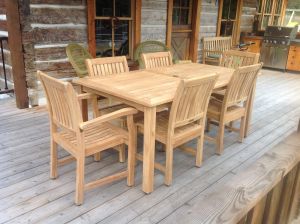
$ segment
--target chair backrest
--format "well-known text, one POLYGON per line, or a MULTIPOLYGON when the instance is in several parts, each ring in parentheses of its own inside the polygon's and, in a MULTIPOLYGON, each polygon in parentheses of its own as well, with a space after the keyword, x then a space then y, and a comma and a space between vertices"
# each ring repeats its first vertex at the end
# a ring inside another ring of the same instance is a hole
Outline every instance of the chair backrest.
POLYGON ((86 64, 88 71, 89 76, 93 77, 97 77, 110 75, 123 73, 125 72, 129 72, 127 61, 125 56, 119 56, 115 57, 105 57, 101 58, 89 59, 86 60, 86 64))
POLYGON ((143 53, 142 55, 142 59, 146 69, 150 69, 154 68, 170 66, 173 64, 172 59, 171 53, 168 50, 167 52, 163 52, 147 53, 143 53))
POLYGON ((232 38, 230 37, 204 37, 202 41, 203 43, 203 56, 206 57, 210 55, 211 54, 219 55, 223 52, 231 49, 232 47, 232 38))
POLYGON ((228 85, 225 95, 224 102, 227 107, 229 107, 248 100, 250 96, 252 88, 255 83, 258 74, 262 66, 262 63, 257 64, 238 68, 237 68, 232 77, 228 85))
POLYGON ((205 120, 209 99, 216 82, 218 76, 215 74, 208 74, 207 76, 195 79, 182 80, 178 88, 173 101, 170 113, 169 126, 169 132, 174 130, 175 128, 183 126, 192 123, 198 122, 199 125, 200 122, 205 120))
POLYGON ((145 68, 145 66, 141 57, 142 55, 142 53, 146 53, 161 52, 169 51, 168 47, 163 43, 159 41, 144 41, 146 42, 141 42, 136 48, 134 52, 134 60, 139 62, 139 68, 145 68))
POLYGON ((205 50, 217 51, 221 51, 230 50, 232 46, 232 38, 230 37, 204 37, 203 40, 203 46, 205 50))
POLYGON ((51 77, 40 71, 37 72, 37 73, 40 80, 44 89, 47 100, 48 108, 51 121, 58 126, 75 132, 78 130, 79 124, 83 121, 79 103, 75 92, 71 84, 67 82, 63 82, 51 77))
POLYGON ((253 65, 258 63, 259 61, 260 54, 258 53, 244 52, 246 51, 229 50, 231 51, 226 51, 222 53, 221 59, 220 62, 220 66, 237 69, 237 68, 245 66, 253 65))
POLYGON ((87 69, 85 64, 85 60, 91 58, 93 58, 92 57, 88 51, 83 47, 81 45, 74 43, 70 43, 66 48, 66 53, 69 60, 75 71, 78 76, 79 77, 83 77, 87 75, 87 69))

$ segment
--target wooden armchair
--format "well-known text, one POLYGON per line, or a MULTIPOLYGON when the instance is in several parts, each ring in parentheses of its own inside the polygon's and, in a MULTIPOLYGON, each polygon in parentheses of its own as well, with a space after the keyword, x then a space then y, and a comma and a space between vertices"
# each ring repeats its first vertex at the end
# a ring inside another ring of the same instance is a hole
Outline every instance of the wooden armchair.
POLYGON ((69 61, 73 67, 78 77, 83 77, 87 75, 88 74, 87 69, 85 64, 85 60, 87 59, 91 59, 92 57, 88 51, 83 47, 80 45, 76 43, 70 43, 66 48, 66 53, 69 60, 69 61))
POLYGON ((251 96, 251 92, 254 85, 256 81, 257 75, 263 64, 257 64, 255 65, 247 66, 238 68, 233 75, 229 84, 226 90, 224 97, 220 98, 216 97, 212 97, 209 103, 207 115, 207 129, 209 132, 210 123, 216 122, 219 127, 217 137, 213 138, 206 136, 206 139, 215 142, 217 145, 217 154, 222 154, 223 150, 223 146, 224 130, 226 124, 231 122, 237 120, 241 119, 240 129, 236 129, 232 127, 228 127, 230 130, 239 132, 240 136, 240 141, 242 141, 245 135, 245 121, 248 109, 251 96))
MULTIPOLYGON (((133 114, 138 112, 132 108, 126 108, 101 116, 89 121, 83 122, 82 113, 80 109, 80 100, 89 98, 95 102, 98 99, 93 94, 87 94, 77 95, 74 90, 71 84, 63 82, 48 76, 38 70, 38 76, 42 84, 46 94, 50 119, 51 146, 50 175, 51 178, 56 178, 58 174, 57 167, 73 160, 76 160, 77 167, 76 170, 76 185, 75 202, 78 206, 83 203, 84 191, 127 177, 127 184, 131 187, 134 183, 135 156, 136 150, 136 130, 133 121, 133 114), (128 170, 85 184, 84 178, 85 162, 86 157, 105 150, 122 144, 128 144, 128 170), (127 117, 128 132, 110 123, 110 121, 122 117, 127 117), (57 145, 61 146, 72 155, 61 159, 57 159, 57 145)), ((97 116, 97 107, 94 112, 97 116)))
POLYGON ((170 52, 168 51, 166 52, 162 52, 148 53, 142 54, 142 60, 144 64, 146 69, 151 69, 161 67, 170 66, 173 64, 172 60, 172 56, 170 52))
MULTIPOLYGON (((155 168, 165 173, 165 184, 170 185, 172 181, 173 152, 174 148, 196 138, 198 139, 197 148, 196 150, 191 149, 188 151, 196 157, 196 166, 200 167, 202 162, 203 144, 205 121, 206 113, 209 99, 213 88, 217 79, 217 75, 213 74, 198 79, 186 80, 182 80, 178 88, 172 104, 170 112, 166 111, 157 114, 156 129, 155 136, 156 140, 166 145, 166 162, 165 166, 155 162, 155 168)), ((139 132, 143 133, 144 127, 143 121, 138 121, 136 122, 139 132)), ((142 161, 142 156, 138 154, 137 158, 142 161)))
POLYGON ((260 54, 258 53, 254 53, 242 51, 232 50, 228 50, 230 51, 224 51, 221 56, 220 64, 218 65, 225 67, 236 69, 240 67, 252 65, 259 63, 260 54))
POLYGON ((232 41, 231 37, 206 37, 202 39, 203 46, 202 51, 203 57, 202 55, 203 64, 206 64, 208 61, 208 63, 219 64, 221 55, 224 51, 227 51, 231 49, 232 47, 232 41))

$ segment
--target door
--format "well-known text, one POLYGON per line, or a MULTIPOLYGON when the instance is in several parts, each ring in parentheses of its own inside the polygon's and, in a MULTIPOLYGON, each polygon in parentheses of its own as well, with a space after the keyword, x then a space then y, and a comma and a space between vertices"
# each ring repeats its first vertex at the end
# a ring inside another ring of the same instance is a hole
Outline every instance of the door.
POLYGON ((173 58, 176 60, 185 60, 190 59, 190 48, 192 29, 192 10, 193 0, 174 0, 173 6, 172 25, 171 52, 172 50, 173 58))
POLYGON ((233 44, 237 44, 239 42, 240 28, 241 11, 242 7, 242 0, 221 0, 219 6, 218 31, 218 36, 232 36, 232 40, 233 44))

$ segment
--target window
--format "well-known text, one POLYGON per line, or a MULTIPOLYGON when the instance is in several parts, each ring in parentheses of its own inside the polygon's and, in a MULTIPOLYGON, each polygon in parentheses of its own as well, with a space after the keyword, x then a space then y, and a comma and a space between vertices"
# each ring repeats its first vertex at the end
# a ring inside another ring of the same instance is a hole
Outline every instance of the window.
POLYGON ((234 45, 238 43, 239 42, 240 30, 240 25, 242 10, 242 1, 244 0, 220 0, 219 3, 218 21, 217 30, 217 36, 231 36, 232 38, 232 44, 234 45))
POLYGON ((286 8, 284 20, 284 25, 287 26, 294 26, 298 25, 298 32, 300 32, 300 1, 298 0, 289 0, 286 8))
POLYGON ((258 13, 257 13, 259 21, 259 29, 264 31, 266 27, 270 25, 282 25, 283 19, 283 15, 286 2, 286 0, 260 0, 259 3, 258 13))
POLYGON ((192 14, 192 1, 190 0, 174 0, 173 5, 173 10, 172 21, 173 25, 189 25, 191 24, 192 14))
POLYGON ((91 1, 88 1, 89 37, 89 49, 92 54, 97 57, 105 57, 125 55, 127 58, 131 58, 133 54, 133 47, 139 40, 138 26, 140 26, 140 0, 95 0, 91 1))

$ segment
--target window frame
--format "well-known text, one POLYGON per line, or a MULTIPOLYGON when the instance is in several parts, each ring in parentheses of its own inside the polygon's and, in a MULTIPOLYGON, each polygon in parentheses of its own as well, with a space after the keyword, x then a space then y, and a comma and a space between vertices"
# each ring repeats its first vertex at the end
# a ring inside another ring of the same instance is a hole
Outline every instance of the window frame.
POLYGON ((282 0, 281 6, 280 9, 281 10, 279 14, 275 12, 278 1, 279 0, 270 0, 272 1, 271 4, 272 4, 271 13, 265 13, 265 9, 267 0, 261 0, 257 3, 259 4, 258 7, 256 15, 258 17, 259 23, 259 31, 264 31, 265 29, 263 26, 263 21, 265 17, 266 16, 270 16, 267 26, 274 25, 274 19, 275 17, 279 17, 279 24, 275 24, 282 26, 283 22, 284 22, 285 12, 288 0, 282 0), (261 10, 259 13, 259 6, 261 3, 261 10))
MULTIPOLYGON (((141 37, 141 1, 143 0, 131 0, 131 14, 132 14, 130 18, 132 22, 131 29, 129 33, 130 42, 129 47, 129 56, 128 60, 133 58, 133 52, 136 46, 140 43, 141 37)), ((96 57, 96 39, 95 20, 99 19, 107 19, 111 17, 102 17, 96 16, 96 0, 89 0, 87 1, 87 5, 88 33, 88 47, 90 54, 94 57, 96 57)), ((125 21, 126 20, 130 17, 126 17, 125 21)), ((125 17, 124 17, 120 20, 123 20, 125 17)))

